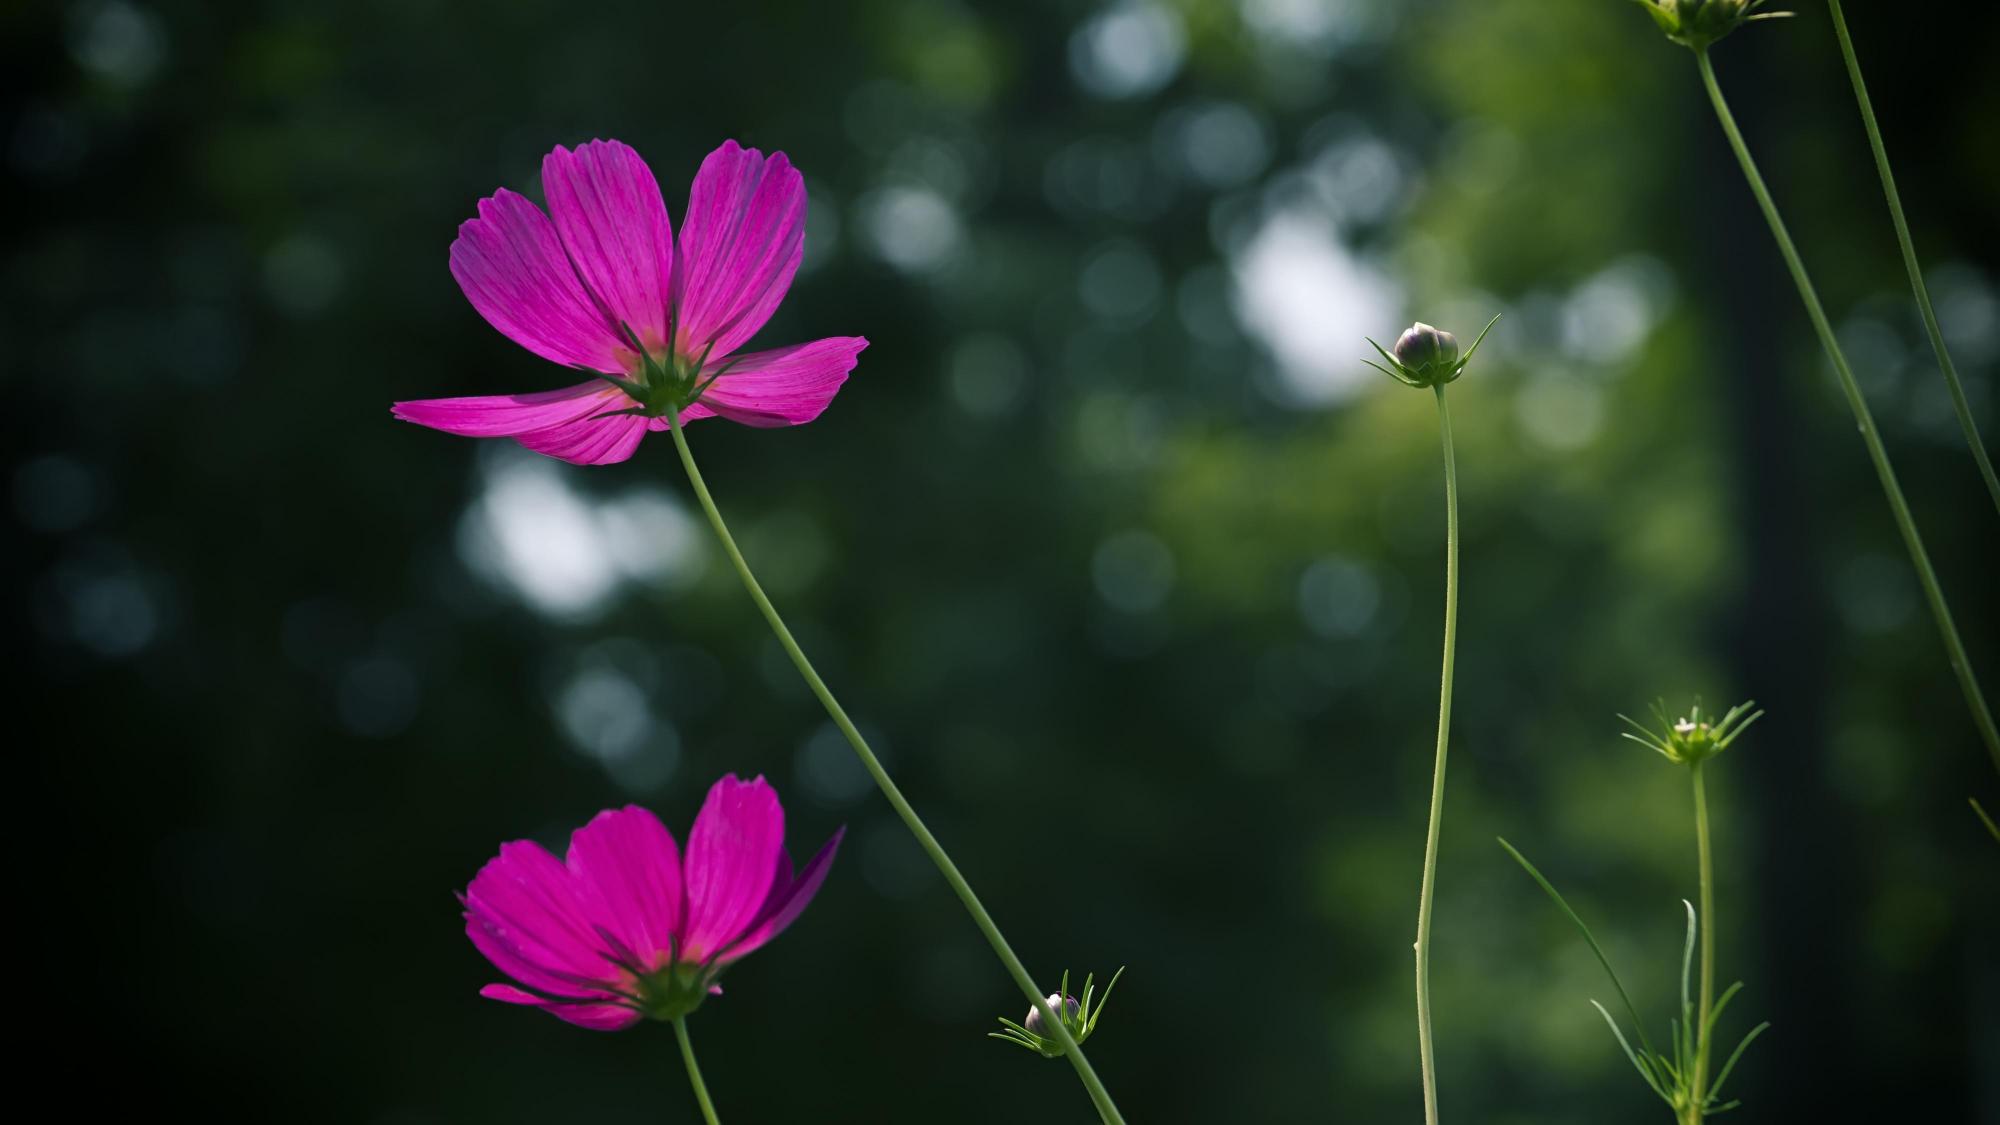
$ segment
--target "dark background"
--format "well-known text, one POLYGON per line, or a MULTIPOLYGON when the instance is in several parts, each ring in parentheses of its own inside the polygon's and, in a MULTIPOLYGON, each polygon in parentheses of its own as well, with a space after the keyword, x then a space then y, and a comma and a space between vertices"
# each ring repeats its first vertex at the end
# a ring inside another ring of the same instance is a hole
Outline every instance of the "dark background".
MULTIPOLYGON (((1467 1123, 1664 1120, 1585 1001, 1609 993, 1582 944, 1491 839, 1507 834, 1592 920, 1663 1040, 1694 863, 1684 773, 1617 737, 1616 712, 1756 697, 1771 715, 1714 767, 1722 980, 1747 979, 1727 1024, 1775 1023, 1738 1069, 1739 1121, 2000 1120, 1999 856, 1965 803, 2000 799, 1848 413, 1705 103, 1691 58, 1615 0, 1188 0, 1136 5, 869 0, 853 4, 111 3, 7 5, 0 21, 5 223, 0 389, 15 871, 16 1019, 40 1044, 23 1060, 91 1106, 122 1095, 212 1119, 376 1122, 696 1118, 664 1027, 598 1036, 475 996, 494 974, 464 940, 452 895, 505 838, 561 839, 600 807, 640 800, 683 829, 717 774, 765 772, 786 798, 796 856, 845 822, 850 843, 815 906, 692 1021, 725 1120, 1089 1121, 1069 1068, 980 1037, 1025 1005, 794 676, 706 535, 664 439, 618 467, 582 470, 390 421, 392 399, 542 389, 569 381, 483 324, 444 269, 453 228, 499 185, 530 192, 550 146, 617 136, 649 159, 677 218, 700 157, 727 137, 791 154, 814 193, 807 266, 762 342, 867 334, 861 368, 820 422, 781 432, 705 422, 690 431, 711 483, 792 624, 1041 978, 1130 966, 1090 1053, 1131 1121, 1414 1121, 1419 1109, 1408 965, 1435 711, 1443 510, 1433 404, 1359 365, 1414 316, 1469 334, 1508 313, 1453 396, 1466 532, 1457 715, 1437 918, 1435 989, 1445 1118, 1467 1123)), ((1922 336, 1823 6, 1800 0, 1801 19, 1751 27, 1716 48, 1719 71, 1850 349, 1991 698, 1996 527, 1922 336)), ((2000 87, 1979 54, 2000 37, 1988 5, 1854 3, 1850 12, 1945 328, 1989 436, 1997 368, 2000 87)))

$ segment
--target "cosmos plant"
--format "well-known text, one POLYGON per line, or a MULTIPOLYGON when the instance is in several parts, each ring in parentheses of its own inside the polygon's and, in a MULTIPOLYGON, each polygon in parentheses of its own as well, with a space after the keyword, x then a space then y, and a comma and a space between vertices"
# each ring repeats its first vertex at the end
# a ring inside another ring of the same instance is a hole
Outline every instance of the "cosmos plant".
MULTIPOLYGON (((546 208, 504 188, 481 201, 450 247, 450 270, 476 312, 502 334, 540 358, 571 370, 563 385, 524 392, 395 402, 394 417, 457 436, 504 439, 576 466, 627 461, 650 434, 668 434, 691 489, 754 606, 899 818, 941 873, 1030 1007, 992 1036, 1071 1064, 1104 1125, 1125 1121, 1083 1050, 1121 973, 1099 993, 1088 976, 1080 997, 1039 988, 962 872, 904 795, 792 634, 738 547, 696 462, 685 426, 713 416, 756 428, 803 425, 822 416, 856 367, 866 338, 838 335, 775 348, 748 349, 786 297, 803 255, 807 201, 803 178, 786 156, 726 142, 701 161, 677 230, 652 170, 632 148, 612 139, 553 149, 541 165, 546 208)), ((721 990, 721 976, 791 926, 822 886, 841 842, 838 832, 797 871, 784 850, 784 812, 767 782, 728 775, 714 784, 682 847, 653 813, 635 806, 604 811, 574 833, 562 857, 529 840, 505 843, 462 893, 467 937, 504 977, 481 994, 597 1031, 619 1031, 649 1020, 671 1023, 704 1120, 719 1121, 693 1052, 686 1019, 721 990)), ((1716 1031, 1741 982, 1716 993, 1714 877, 1704 767, 1762 715, 1746 703, 1713 718, 1695 706, 1677 720, 1657 706, 1655 726, 1629 721, 1629 737, 1690 772, 1699 904, 1687 903, 1680 1006, 1665 1050, 1657 1049, 1601 945, 1548 879, 1506 840, 1499 841, 1577 928, 1610 977, 1632 1031, 1597 1004, 1631 1065, 1683 1125, 1732 1109, 1722 1091, 1739 1058, 1768 1025, 1757 1024, 1717 1066, 1716 1031)), ((1842 386, 1975 722, 1999 769, 2000 740, 1880 435, 1794 244, 1725 101, 1709 52, 1741 24, 1791 14, 1763 10, 1766 0, 1635 0, 1670 40, 1691 50, 1716 114, 1842 386)), ((1445 605, 1436 742, 1414 942, 1416 1019, 1426 1125, 1440 1122, 1430 977, 1433 918, 1451 724, 1459 582, 1459 505, 1447 386, 1462 376, 1496 318, 1462 351, 1453 333, 1416 322, 1370 364, 1405 386, 1432 391, 1438 411, 1446 506, 1445 605)), ((1933 311, 1839 1, 1828 1, 1913 289, 1968 442, 1997 507, 2000 490, 1933 311)))
POLYGON ((1746 1033, 1719 1067, 1715 1068, 1715 1031, 1727 1006, 1744 985, 1738 980, 1717 996, 1715 989, 1715 915, 1710 821, 1703 765, 1726 749, 1764 713, 1748 702, 1733 707, 1718 719, 1704 718, 1698 700, 1685 717, 1670 720, 1663 701, 1654 705, 1657 726, 1651 727, 1625 716, 1619 716, 1631 729, 1621 736, 1653 750, 1674 764, 1688 768, 1692 782, 1700 910, 1685 901, 1686 930, 1680 973, 1680 1012, 1670 1023, 1669 1050, 1656 1050, 1646 1032, 1644 1022, 1602 947, 1583 920, 1543 874, 1504 838, 1498 841, 1578 930, 1607 974, 1632 1024, 1636 1047, 1601 1003, 1591 1001, 1642 1080, 1670 1109, 1679 1125, 1699 1125, 1702 1120, 1734 1108, 1741 1102, 1722 1100, 1723 1087, 1746 1049, 1771 1025, 1762 1022, 1746 1033), (1690 988, 1699 934, 1699 984, 1690 988))
POLYGON ((1455 335, 1418 321, 1402 333, 1391 351, 1369 340, 1386 365, 1366 363, 1408 387, 1433 390, 1438 408, 1444 470, 1447 521, 1444 638, 1434 768, 1420 889, 1415 943, 1415 990, 1421 1076, 1427 1125, 1438 1125, 1439 1113, 1430 986, 1431 934, 1448 752, 1457 629, 1459 573, 1459 515, 1455 455, 1445 387, 1463 374, 1475 351, 1499 318, 1496 314, 1462 355, 1455 335))
POLYGON ((748 566, 698 468, 684 430, 685 423, 716 416, 759 428, 801 424, 819 418, 851 372, 867 340, 842 336, 759 352, 740 350, 772 316, 790 287, 802 257, 807 202, 803 179, 783 153, 764 154, 729 141, 708 155, 695 177, 677 238, 652 171, 631 147, 598 139, 571 151, 558 146, 542 162, 548 212, 505 188, 479 204, 477 217, 463 224, 450 252, 451 271, 475 309, 496 329, 540 357, 586 373, 588 380, 553 391, 399 402, 392 409, 398 418, 466 437, 509 437, 528 449, 579 465, 601 465, 629 459, 648 433, 670 432, 691 487, 742 583, 796 668, 897 813, 951 886, 1064 1057, 1069 1059, 1106 1125, 1124 1122, 1066 1022, 1057 1015, 957 866, 909 803, 797 642, 748 566))

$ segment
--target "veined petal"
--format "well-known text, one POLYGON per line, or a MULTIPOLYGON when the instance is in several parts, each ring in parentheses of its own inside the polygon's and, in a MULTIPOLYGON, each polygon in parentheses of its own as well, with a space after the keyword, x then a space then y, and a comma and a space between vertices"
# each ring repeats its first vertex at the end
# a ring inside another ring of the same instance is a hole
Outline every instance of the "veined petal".
POLYGON ((611 927, 622 943, 645 961, 648 970, 665 963, 675 941, 683 911, 683 895, 680 852, 672 835, 652 812, 636 805, 617 810, 605 810, 573 835, 566 864, 577 877, 593 884, 613 921, 611 927))
POLYGON ((631 456, 647 432, 647 418, 614 412, 629 408, 630 400, 614 389, 608 388, 594 410, 566 423, 515 435, 515 440, 524 447, 536 452, 578 465, 601 465, 624 461, 631 456))
POLYGON ((535 958, 548 956, 547 952, 524 942, 488 913, 467 908, 464 915, 468 940, 497 968, 514 980, 544 996, 579 1002, 595 1002, 614 998, 618 970, 603 960, 588 973, 580 973, 552 966, 535 958))
POLYGON ((538 1007, 572 1024, 593 1030, 610 1031, 621 1030, 641 1021, 642 1015, 632 1008, 613 1003, 570 1003, 554 1002, 505 985, 496 984, 483 987, 480 993, 484 997, 508 1003, 538 1007))
POLYGON ((559 390, 518 395, 478 396, 408 401, 392 404, 392 414, 399 419, 462 436, 475 437, 511 436, 552 427, 603 411, 607 395, 616 396, 619 392, 600 381, 592 381, 559 390))
POLYGON ((615 981, 619 974, 597 929, 608 921, 593 888, 576 880, 564 865, 540 845, 526 840, 503 844, 498 855, 481 868, 463 896, 469 938, 496 966, 528 987, 560 995, 577 995, 615 981))
POLYGON ((795 878, 789 859, 780 853, 772 887, 757 919, 736 943, 723 953, 722 961, 732 962, 745 956, 774 938, 802 913, 824 881, 845 832, 844 826, 831 837, 795 878))
POLYGON ((628 325, 651 350, 667 343, 667 308, 672 282, 673 238, 667 212, 655 176, 636 152, 619 141, 594 140, 571 151, 558 145, 543 161, 543 185, 554 226, 578 276, 614 324, 628 325))
POLYGON ((579 279, 549 218, 524 197, 504 189, 478 204, 478 217, 462 224, 450 250, 450 270, 477 311, 499 331, 532 352, 554 362, 615 374, 624 372, 630 353, 621 342, 616 327, 579 279))
POLYGON ((754 427, 794 425, 812 421, 824 411, 858 361, 858 353, 868 346, 863 337, 837 337, 734 357, 725 371, 702 396, 701 402, 720 416, 754 427))
POLYGON ((674 294, 678 304, 678 343, 683 354, 726 356, 747 341, 767 322, 787 291, 801 261, 807 200, 802 177, 782 152, 765 158, 759 150, 742 148, 732 139, 707 156, 694 180, 674 262, 674 294))
POLYGON ((752 927, 768 897, 782 852, 784 816, 775 793, 761 776, 746 783, 731 773, 714 784, 692 827, 684 867, 688 912, 682 941, 683 960, 705 958, 722 952, 752 927))

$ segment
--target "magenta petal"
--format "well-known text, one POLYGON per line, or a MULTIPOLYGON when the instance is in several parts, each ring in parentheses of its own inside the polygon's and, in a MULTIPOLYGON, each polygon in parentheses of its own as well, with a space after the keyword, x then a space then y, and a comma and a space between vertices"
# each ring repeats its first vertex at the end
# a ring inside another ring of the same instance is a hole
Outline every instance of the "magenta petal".
POLYGON ((450 250, 450 270, 477 311, 500 332, 534 353, 554 362, 615 374, 624 372, 629 351, 622 345, 615 325, 582 285, 549 218, 524 197, 504 189, 478 203, 478 217, 462 224, 450 250))
POLYGON ((746 783, 732 774, 720 779, 711 789, 691 831, 683 869, 688 911, 683 937, 683 960, 702 959, 722 952, 742 937, 757 919, 770 891, 782 851, 784 816, 775 793, 761 776, 746 783))
POLYGON ((707 156, 693 182, 688 210, 683 220, 674 272, 674 293, 679 305, 679 346, 688 355, 726 356, 746 342, 767 322, 787 291, 801 260, 807 199, 802 177, 781 152, 766 158, 756 149, 743 149, 732 139, 707 156))
POLYGON ((476 437, 510 436, 560 425, 616 406, 611 400, 619 397, 619 392, 600 381, 592 381, 560 390, 518 395, 461 397, 400 402, 392 405, 392 414, 400 419, 461 436, 476 437))
POLYGON ((468 937, 497 967, 530 988, 558 995, 576 996, 609 989, 620 975, 598 930, 609 920, 592 887, 575 879, 566 867, 538 843, 518 841, 502 845, 498 856, 483 866, 463 895, 468 937))
POLYGON ((554 957, 549 951, 523 940, 505 924, 494 919, 490 914, 469 909, 465 912, 466 934, 474 946, 497 968, 516 981, 547 996, 590 1002, 611 998, 614 969, 603 960, 579 973, 547 963, 554 957))
POLYGON ((611 929, 626 948, 640 957, 648 970, 667 962, 681 921, 683 902, 680 854, 671 834, 653 813, 636 805, 602 812, 572 836, 566 864, 577 877, 592 884, 612 919, 611 929))
POLYGON ((617 141, 593 140, 572 152, 558 145, 543 161, 543 184, 552 220, 577 274, 612 320, 630 327, 650 349, 662 347, 667 339, 673 238, 665 206, 655 176, 634 150, 617 141))
POLYGON ((843 826, 825 843, 796 878, 792 876, 789 860, 780 855, 778 871, 759 917, 736 943, 723 954, 723 961, 733 961, 745 956, 777 936, 802 913, 823 883, 846 831, 843 826))
POLYGON ((755 427, 794 425, 812 421, 824 411, 856 365, 859 352, 868 346, 863 337, 834 337, 798 345, 747 354, 728 361, 727 371, 702 395, 702 402, 722 417, 755 427))
MULTIPOLYGON (((647 418, 626 414, 605 415, 600 412, 561 425, 516 435, 518 443, 533 451, 578 465, 600 465, 624 461, 631 456, 647 432, 647 418)), ((601 407, 601 411, 617 411, 628 400, 613 390, 601 407)))
POLYGON ((482 996, 503 1002, 538 1007, 572 1024, 593 1030, 612 1031, 624 1029, 640 1021, 641 1014, 629 1007, 610 1003, 586 1003, 578 1004, 553 1002, 505 985, 494 984, 483 987, 480 992, 482 996))

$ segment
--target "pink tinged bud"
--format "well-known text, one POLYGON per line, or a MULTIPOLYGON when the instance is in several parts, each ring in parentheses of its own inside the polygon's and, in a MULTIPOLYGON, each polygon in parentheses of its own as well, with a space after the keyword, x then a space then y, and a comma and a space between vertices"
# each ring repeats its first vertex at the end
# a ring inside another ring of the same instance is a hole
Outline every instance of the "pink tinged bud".
MULTIPOLYGON (((1080 1007, 1076 998, 1052 994, 1045 998, 1046 1005, 1067 1023, 1073 1021, 1079 1013, 1080 1007)), ((1022 1025, 1030 1032, 1053 1038, 1049 1030, 1044 1027, 1040 1009, 1032 1007, 1022 1025)))
POLYGON ((1368 365, 1410 387, 1435 388, 1456 380, 1463 372, 1489 331, 1500 318, 1496 315, 1479 334, 1470 347, 1461 351, 1457 338, 1451 333, 1422 322, 1415 323, 1398 337, 1392 349, 1384 348, 1370 337, 1368 341, 1384 362, 1364 361, 1368 365))
POLYGON ((1456 337, 1451 333, 1418 321, 1400 336, 1394 348, 1395 357, 1406 366, 1421 370, 1434 365, 1449 364, 1457 359, 1459 351, 1456 337))

